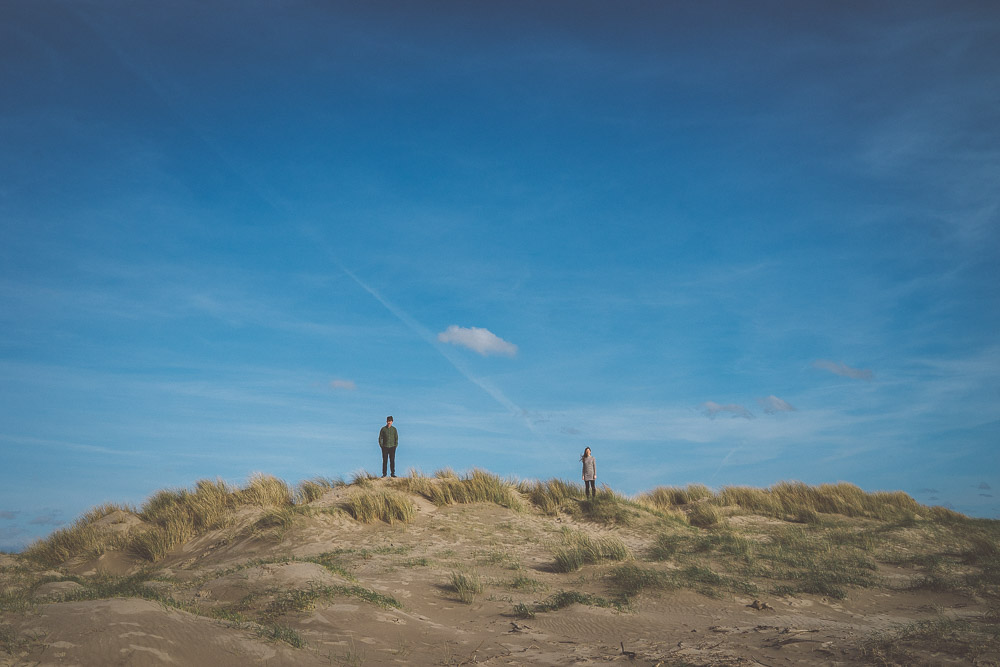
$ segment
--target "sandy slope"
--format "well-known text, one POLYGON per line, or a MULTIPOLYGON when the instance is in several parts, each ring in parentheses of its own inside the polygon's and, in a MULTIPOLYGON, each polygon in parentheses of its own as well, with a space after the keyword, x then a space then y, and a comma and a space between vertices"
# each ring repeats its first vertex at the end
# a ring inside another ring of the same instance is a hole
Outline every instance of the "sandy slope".
MULTIPOLYGON (((193 540, 155 565, 157 590, 198 613, 134 597, 59 603, 59 597, 81 586, 71 581, 54 581, 35 588, 35 606, 24 613, 4 612, 0 620, 6 633, 6 652, 0 649, 0 665, 389 665, 393 664, 582 665, 618 662, 639 665, 837 665, 859 663, 858 643, 872 631, 922 619, 983 615, 984 605, 953 593, 908 592, 886 589, 852 589, 847 600, 837 601, 815 596, 766 598, 769 610, 750 607, 754 599, 730 594, 711 598, 686 589, 638 596, 629 612, 577 604, 522 620, 512 613, 515 603, 532 604, 562 589, 609 595, 600 565, 567 575, 552 572, 552 552, 564 527, 620 535, 639 554, 649 536, 640 528, 610 528, 485 504, 436 507, 417 497, 418 516, 410 525, 361 525, 342 515, 318 514, 298 517, 293 527, 280 535, 242 535, 236 528, 210 533, 193 540), (477 572, 486 589, 470 604, 460 602, 450 584, 451 572, 477 572), (278 603, 293 591, 328 592, 301 608, 282 608, 278 603), (301 649, 269 637, 261 628, 291 628, 305 644, 301 649), (378 604, 351 590, 370 591, 399 601, 400 608, 378 604), (209 617, 213 611, 237 609, 254 623, 209 617), (335 552, 333 569, 305 559, 335 552)), ((97 560, 73 564, 65 570, 80 575, 134 573, 142 565, 122 553, 108 553, 97 560)), ((347 491, 337 488, 313 504, 314 508, 335 507, 347 491)), ((908 573, 885 570, 885 576, 905 577, 908 573)), ((12 568, 13 559, 6 556, 0 566, 12 568)))

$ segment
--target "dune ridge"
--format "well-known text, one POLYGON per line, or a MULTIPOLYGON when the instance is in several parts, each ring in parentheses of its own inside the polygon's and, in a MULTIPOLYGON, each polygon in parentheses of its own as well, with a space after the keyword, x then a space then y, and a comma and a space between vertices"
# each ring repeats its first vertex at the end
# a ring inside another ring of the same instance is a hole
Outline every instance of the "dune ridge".
POLYGON ((241 486, 203 479, 190 488, 158 491, 139 507, 103 504, 19 554, 0 554, 0 665, 321 664, 593 664, 614 661, 653 665, 852 664, 1000 664, 1000 521, 968 518, 945 508, 924 506, 902 492, 866 492, 848 483, 812 486, 790 481, 765 488, 660 487, 630 498, 603 487, 595 499, 585 499, 581 485, 556 479, 545 481, 504 479, 480 469, 461 474, 446 469, 429 476, 416 471, 396 479, 381 479, 362 471, 348 481, 318 477, 295 485, 258 473, 241 486))

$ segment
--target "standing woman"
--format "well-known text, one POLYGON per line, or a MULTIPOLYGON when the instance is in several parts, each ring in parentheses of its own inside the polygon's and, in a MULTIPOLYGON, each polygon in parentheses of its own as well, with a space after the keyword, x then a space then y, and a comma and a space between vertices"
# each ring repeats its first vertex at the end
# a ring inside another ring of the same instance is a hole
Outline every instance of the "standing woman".
POLYGON ((596 462, 591 452, 591 448, 587 446, 581 458, 582 464, 582 477, 585 483, 585 492, 588 499, 592 496, 596 499, 596 462))

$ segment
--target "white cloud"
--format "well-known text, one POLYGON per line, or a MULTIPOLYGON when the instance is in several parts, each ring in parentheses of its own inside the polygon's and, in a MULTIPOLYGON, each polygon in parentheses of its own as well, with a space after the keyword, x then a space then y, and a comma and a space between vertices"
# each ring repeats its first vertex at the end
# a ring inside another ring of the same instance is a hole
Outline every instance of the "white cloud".
POLYGON ((773 395, 771 395, 765 398, 757 398, 758 402, 766 414, 774 414, 778 412, 785 412, 796 411, 796 408, 784 400, 773 395))
POLYGON ((713 418, 720 413, 729 413, 734 417, 738 417, 746 419, 754 419, 754 415, 742 405, 734 404, 722 405, 709 401, 703 404, 703 408, 708 416, 713 418))
POLYGON ((356 385, 354 381, 348 380, 339 379, 335 379, 330 382, 330 387, 336 390, 344 390, 353 391, 356 389, 356 385))
POLYGON ((475 327, 468 328, 451 325, 443 332, 439 333, 437 337, 438 341, 466 347, 484 356, 497 355, 512 357, 516 355, 518 350, 517 346, 502 339, 486 329, 475 327))
POLYGON ((845 364, 821 359, 813 362, 814 367, 820 369, 825 370, 837 375, 854 379, 870 381, 873 377, 873 371, 866 369, 858 369, 850 367, 845 364))

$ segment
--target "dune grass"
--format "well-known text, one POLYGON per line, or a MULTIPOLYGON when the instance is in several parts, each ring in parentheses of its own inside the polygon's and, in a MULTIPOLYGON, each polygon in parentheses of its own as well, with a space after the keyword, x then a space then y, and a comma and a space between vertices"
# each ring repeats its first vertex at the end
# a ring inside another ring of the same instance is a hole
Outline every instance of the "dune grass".
POLYGON ((68 527, 56 530, 45 539, 34 542, 22 553, 26 558, 47 566, 56 566, 75 556, 82 555, 93 558, 98 557, 107 551, 124 548, 129 544, 130 536, 125 533, 114 533, 96 528, 86 515, 68 527))
POLYGON ((470 573, 456 572, 452 572, 450 579, 450 587, 462 602, 468 604, 473 602, 477 596, 483 593, 484 587, 481 578, 478 573, 474 572, 470 573))
MULTIPOLYGON (((277 591, 273 593, 274 597, 266 603, 258 614, 259 620, 264 623, 271 623, 290 613, 314 609, 317 603, 328 601, 338 597, 349 597, 371 603, 382 608, 402 608, 401 603, 393 597, 358 585, 324 585, 314 584, 306 589, 296 589, 277 591)), ((246 610, 249 606, 245 601, 241 607, 246 610)))
POLYGON ((578 531, 566 530, 563 534, 563 545, 555 550, 553 567, 554 571, 563 573, 576 571, 585 566, 610 561, 623 561, 632 558, 632 553, 620 538, 614 536, 592 537, 586 533, 578 531))
POLYGON ((449 469, 436 471, 432 480, 413 470, 409 477, 394 480, 395 486, 423 496, 436 505, 441 506, 470 503, 490 503, 516 510, 523 510, 523 503, 514 484, 508 482, 497 476, 477 468, 462 476, 449 469))
POLYGON ((527 496, 529 501, 547 515, 554 515, 570 501, 581 500, 585 497, 583 489, 579 484, 570 483, 560 479, 551 479, 547 481, 523 481, 518 484, 518 490, 527 496))
POLYGON ((293 505, 292 495, 287 483, 275 477, 256 472, 251 477, 247 486, 235 493, 237 505, 253 505, 263 507, 283 507, 293 505))
POLYGON ((653 590, 667 590, 679 587, 675 577, 665 572, 637 565, 633 563, 627 563, 617 566, 610 570, 607 576, 610 583, 623 599, 628 600, 644 591, 653 590))
POLYGON ((357 521, 368 524, 380 521, 390 524, 411 522, 416 514, 416 508, 411 499, 401 492, 386 488, 372 488, 364 486, 351 494, 345 501, 343 506, 346 512, 357 521))
POLYGON ((634 524, 639 517, 643 507, 634 501, 619 494, 606 486, 603 486, 595 495, 578 504, 580 514, 585 518, 592 521, 609 525, 629 526, 634 524))
POLYGON ((948 662, 975 665, 997 664, 997 660, 1000 656, 1000 632, 994 619, 960 619, 941 617, 922 621, 898 625, 889 630, 873 632, 861 644, 861 656, 874 665, 946 664, 942 657, 950 658, 948 662))
POLYGON ((233 520, 233 510, 240 505, 254 505, 267 508, 291 506, 291 496, 285 483, 273 477, 255 473, 243 489, 233 488, 220 479, 198 481, 193 491, 185 489, 159 491, 149 498, 137 514, 148 525, 136 529, 127 548, 133 555, 152 562, 160 560, 175 547, 205 532, 230 525, 233 520))
POLYGON ((702 501, 692 504, 688 516, 688 522, 693 526, 701 528, 709 528, 718 525, 723 517, 722 513, 717 506, 708 501, 702 501))
POLYGON ((514 606, 513 613, 515 617, 525 619, 534 618, 537 613, 557 611, 575 604, 580 604, 605 608, 613 608, 619 611, 624 611, 628 609, 627 603, 608 599, 594 594, 571 590, 560 590, 538 603, 531 605, 520 603, 514 606))
POLYGON ((248 505, 260 507, 272 512, 293 506, 292 496, 286 483, 274 477, 257 473, 252 475, 244 489, 232 487, 220 479, 198 481, 192 489, 164 489, 153 494, 139 509, 111 504, 103 505, 84 514, 74 524, 32 544, 23 555, 38 563, 55 566, 75 557, 96 557, 110 550, 124 550, 139 558, 153 562, 158 561, 176 546, 210 530, 232 525, 235 508, 248 505), (98 525, 100 520, 116 511, 137 517, 142 523, 127 530, 115 530, 113 526, 98 525))
POLYGON ((312 502, 322 497, 327 491, 344 485, 344 481, 320 477, 301 481, 295 488, 293 495, 293 499, 296 505, 304 505, 312 502))
POLYGON ((814 486, 794 481, 779 483, 767 488, 728 486, 715 493, 704 485, 694 484, 684 488, 674 487, 659 487, 638 497, 639 502, 664 509, 679 508, 702 513, 691 524, 706 527, 713 525, 701 504, 706 503, 719 507, 734 507, 743 512, 803 523, 818 523, 824 515, 836 514, 856 518, 867 518, 883 521, 896 521, 911 520, 920 515, 937 520, 961 520, 963 516, 942 508, 923 507, 907 494, 899 491, 883 491, 867 492, 852 484, 844 482, 814 486))
POLYGON ((705 499, 713 498, 714 494, 707 486, 700 484, 692 484, 685 487, 659 487, 640 495, 639 499, 655 507, 667 509, 683 506, 705 499))
POLYGON ((881 584, 875 559, 869 552, 873 544, 865 540, 845 540, 845 534, 835 529, 820 529, 794 524, 780 524, 757 531, 738 531, 728 527, 705 532, 668 532, 659 534, 643 555, 649 561, 670 561, 679 568, 679 585, 688 585, 708 594, 721 590, 754 594, 765 581, 771 593, 785 595, 807 593, 842 599, 846 598, 849 586, 874 587, 881 584), (710 562, 717 570, 708 570, 710 562))

